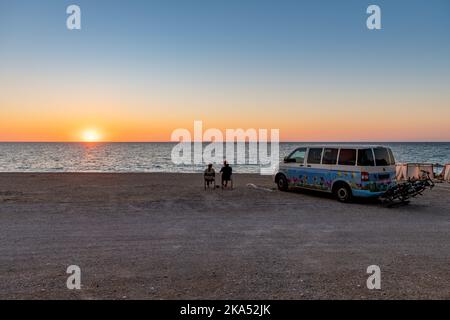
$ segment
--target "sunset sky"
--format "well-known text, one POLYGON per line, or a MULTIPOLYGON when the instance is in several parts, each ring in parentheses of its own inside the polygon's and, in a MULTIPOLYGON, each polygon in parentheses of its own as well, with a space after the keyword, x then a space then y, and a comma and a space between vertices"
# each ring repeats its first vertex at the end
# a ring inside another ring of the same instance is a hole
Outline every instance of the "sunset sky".
POLYGON ((163 0, 155 1, 44 0, 40 1, 0 0, 0 141, 78 141, 82 140, 125 141, 169 141, 172 131, 178 128, 192 129, 194 120, 202 120, 205 128, 278 128, 283 141, 450 141, 450 0, 366 1, 361 0, 333 1, 198 0, 186 1, 163 0), (382 30, 369 31, 366 27, 366 8, 371 4, 380 5, 382 12, 382 30), (71 4, 80 5, 82 14, 82 29, 71 31, 66 28, 66 7, 71 4))

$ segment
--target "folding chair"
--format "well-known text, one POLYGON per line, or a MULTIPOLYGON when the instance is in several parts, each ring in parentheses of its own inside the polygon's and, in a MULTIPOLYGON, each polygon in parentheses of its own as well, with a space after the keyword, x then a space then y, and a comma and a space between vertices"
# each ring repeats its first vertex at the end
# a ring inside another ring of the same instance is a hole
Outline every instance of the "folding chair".
POLYGON ((210 185, 212 185, 214 190, 216 188, 215 175, 215 173, 211 174, 205 174, 204 177, 204 188, 205 190, 210 188, 210 185))

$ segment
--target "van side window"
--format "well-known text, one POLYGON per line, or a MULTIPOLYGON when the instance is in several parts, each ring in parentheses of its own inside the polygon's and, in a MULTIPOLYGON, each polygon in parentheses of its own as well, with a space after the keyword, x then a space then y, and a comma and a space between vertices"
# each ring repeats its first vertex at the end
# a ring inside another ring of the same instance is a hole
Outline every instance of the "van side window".
POLYGON ((338 149, 334 148, 325 148, 324 151, 322 162, 322 164, 327 164, 334 165, 337 163, 338 149))
POLYGON ((375 166, 375 163, 373 155, 372 149, 359 149, 358 152, 358 165, 361 166, 375 166))
POLYGON ((344 165, 355 166, 356 162, 356 149, 340 149, 339 160, 338 164, 340 165, 344 165))
POLYGON ((391 162, 388 151, 386 148, 374 148, 375 159, 376 161, 376 166, 386 166, 391 165, 391 162))
POLYGON ((321 162, 322 152, 322 148, 310 148, 308 154, 307 164, 320 164, 321 162))
POLYGON ((302 163, 303 165, 306 152, 306 148, 301 148, 296 150, 289 156, 288 160, 290 160, 287 162, 302 163))

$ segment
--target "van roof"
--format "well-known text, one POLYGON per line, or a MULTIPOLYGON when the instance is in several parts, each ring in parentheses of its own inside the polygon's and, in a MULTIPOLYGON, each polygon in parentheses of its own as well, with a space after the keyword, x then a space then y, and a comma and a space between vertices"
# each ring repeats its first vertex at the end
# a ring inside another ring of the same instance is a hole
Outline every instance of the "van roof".
POLYGON ((380 145, 372 145, 352 144, 314 144, 308 145, 310 144, 307 144, 303 145, 299 145, 298 148, 304 147, 315 148, 344 148, 357 149, 376 148, 380 147, 384 148, 388 148, 386 146, 380 145))

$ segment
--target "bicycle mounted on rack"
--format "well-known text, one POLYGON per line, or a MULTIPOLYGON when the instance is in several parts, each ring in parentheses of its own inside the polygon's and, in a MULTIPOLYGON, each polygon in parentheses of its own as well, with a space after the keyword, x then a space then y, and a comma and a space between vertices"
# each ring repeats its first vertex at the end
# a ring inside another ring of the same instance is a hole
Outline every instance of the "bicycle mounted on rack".
POLYGON ((399 201, 401 203, 408 203, 408 200, 422 194, 427 189, 432 189, 435 185, 433 181, 430 177, 430 173, 421 169, 422 175, 422 179, 412 179, 410 178, 405 182, 397 184, 388 189, 380 198, 384 202, 392 205, 395 201, 399 201))

